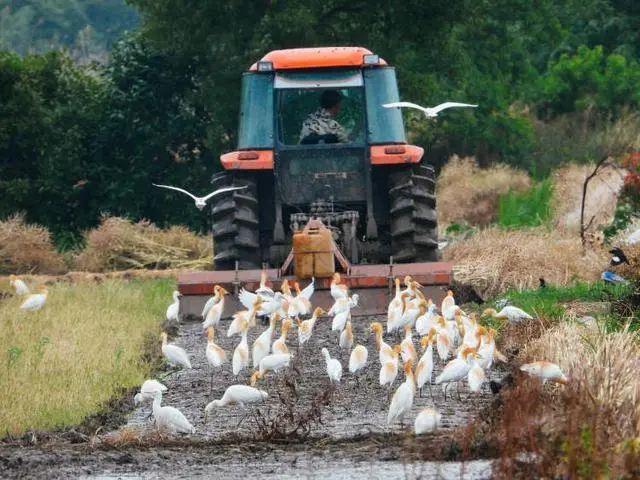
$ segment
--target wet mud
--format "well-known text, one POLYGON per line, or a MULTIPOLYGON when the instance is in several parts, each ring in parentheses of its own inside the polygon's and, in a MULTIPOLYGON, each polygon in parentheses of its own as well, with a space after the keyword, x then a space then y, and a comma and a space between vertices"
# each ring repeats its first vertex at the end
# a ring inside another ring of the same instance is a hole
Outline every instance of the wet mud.
MULTIPOLYGON (((446 400, 440 385, 425 389, 421 398, 417 393, 411 413, 402 424, 386 425, 390 393, 377 382, 380 365, 369 325, 375 318, 353 318, 354 343, 366 345, 369 353, 367 366, 354 376, 348 372, 348 352, 340 352, 337 332, 330 332, 331 318, 318 319, 311 340, 298 350, 296 327, 291 329, 287 343, 294 358, 290 369, 277 375, 270 373, 256 385, 269 393, 269 399, 263 404, 242 408, 236 405, 222 408, 205 424, 204 408, 207 403, 222 396, 228 386, 237 383, 248 384, 252 369, 245 369, 235 378, 230 362, 212 374, 205 355, 207 340, 199 322, 182 323, 174 342, 186 349, 194 369, 172 372, 168 368, 155 376, 169 388, 163 397, 163 404, 178 408, 196 428, 196 433, 188 436, 170 436, 156 430, 151 417, 151 402, 133 407, 133 392, 127 392, 117 401, 114 415, 120 425, 117 429, 112 418, 95 417, 91 429, 104 422, 97 434, 81 433, 75 442, 61 437, 39 440, 0 443, 0 478, 228 478, 249 475, 267 478, 491 478, 490 451, 464 438, 466 426, 490 412, 493 395, 486 383, 481 393, 470 394, 465 383, 460 386, 460 399, 454 386, 449 388, 446 400), (415 437, 412 433, 415 416, 426 406, 435 407, 442 415, 441 427, 436 432, 415 437), (332 357, 339 358, 343 366, 343 377, 340 385, 329 384, 321 347, 328 347, 332 357), (124 417, 122 410, 130 410, 124 417)), ((222 320, 215 342, 223 348, 230 360, 241 337, 226 337, 229 321, 222 320)), ((487 375, 489 380, 499 380, 506 372, 495 365, 487 375)), ((250 346, 266 327, 260 324, 248 336, 250 346)), ((385 335, 386 343, 400 343, 400 336, 385 335)), ((391 392, 405 379, 400 371, 391 392)), ((434 379, 444 366, 437 358, 434 379)))

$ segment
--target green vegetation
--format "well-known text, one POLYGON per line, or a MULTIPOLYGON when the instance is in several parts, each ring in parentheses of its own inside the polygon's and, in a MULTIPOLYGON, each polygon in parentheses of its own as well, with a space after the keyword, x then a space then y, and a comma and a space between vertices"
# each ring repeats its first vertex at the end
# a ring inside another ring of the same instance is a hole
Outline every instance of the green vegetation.
POLYGON ((509 191, 505 194, 500 196, 499 201, 499 217, 498 222, 501 227, 508 228, 512 228, 533 227, 543 225, 547 225, 552 216, 551 203, 553 193, 551 180, 547 179, 523 192, 519 192, 509 191))
POLYGON ((347 4, 338 1, 232 2, 161 0, 108 0, 16 0, 0 12, 0 27, 0 101, 0 194, 5 200, 0 207, 0 219, 24 211, 27 221, 48 227, 60 249, 68 250, 82 241, 82 231, 97 226, 102 213, 149 220, 160 226, 182 223, 199 232, 209 229, 208 218, 193 209, 184 209, 184 203, 163 201, 169 196, 151 187, 152 181, 189 186, 192 191, 207 191, 211 174, 220 169, 218 156, 235 147, 241 75, 254 61, 271 49, 324 45, 364 45, 396 67, 403 99, 431 105, 450 99, 479 103, 478 109, 452 111, 431 123, 416 112, 405 111, 410 141, 428 147, 425 159, 439 168, 451 154, 474 154, 481 167, 500 160, 544 179, 555 165, 568 161, 589 161, 627 150, 640 121, 634 113, 640 102, 640 38, 635 27, 640 17, 636 3, 613 0, 514 2, 453 0, 444 4, 411 0, 393 6, 377 0, 347 4), (108 64, 101 65, 79 60, 93 59, 113 44, 108 64), (625 118, 625 135, 611 135, 625 118), (122 36, 138 23, 137 7, 142 23, 138 31, 122 36), (47 50, 62 45, 69 47, 68 53, 47 50))
POLYGON ((164 318, 164 309, 174 287, 172 281, 164 280, 143 281, 135 280, 130 282, 108 281, 102 284, 58 285, 50 288, 46 305, 39 312, 25 312, 18 310, 22 299, 17 297, 4 301, 0 306, 0 323, 3 333, 0 343, 0 353, 4 352, 5 361, 0 362, 0 425, 4 425, 0 435, 9 434, 19 435, 30 429, 48 429, 80 423, 84 417, 100 410, 104 404, 125 389, 140 384, 150 373, 148 346, 160 344, 153 334, 159 331, 160 320, 164 318))
POLYGON ((112 43, 126 31, 136 29, 139 20, 137 11, 122 0, 12 0, 0 10, 0 48, 12 50, 24 55, 31 53, 43 53, 55 47, 67 47, 75 59, 105 61, 112 43))
MULTIPOLYGON (((574 302, 590 303, 624 301, 627 296, 633 291, 633 287, 625 285, 613 285, 602 282, 589 283, 583 282, 577 282, 570 287, 559 287, 547 284, 545 288, 526 289, 522 290, 511 289, 501 294, 489 304, 493 307, 500 299, 508 298, 510 303, 526 311, 532 315, 552 321, 557 321, 566 317, 567 309, 564 305, 574 302)), ((608 309, 604 311, 595 307, 589 314, 603 321, 609 331, 621 329, 628 321, 632 321, 632 329, 640 329, 640 312, 636 311, 633 317, 625 318, 609 313, 608 309)), ((499 323, 490 318, 490 322, 494 327, 499 323)))

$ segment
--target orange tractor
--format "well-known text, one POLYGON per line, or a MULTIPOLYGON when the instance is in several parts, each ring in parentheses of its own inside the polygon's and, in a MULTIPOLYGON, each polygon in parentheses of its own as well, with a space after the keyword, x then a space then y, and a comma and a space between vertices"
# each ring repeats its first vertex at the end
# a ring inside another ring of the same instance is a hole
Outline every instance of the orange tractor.
MULTIPOLYGON (((279 50, 268 53, 243 75, 237 150, 221 156, 223 172, 213 177, 214 188, 233 185, 247 187, 215 197, 212 209, 215 271, 183 273, 178 277, 178 287, 183 296, 181 313, 198 315, 216 283, 237 294, 240 288, 256 289, 262 270, 276 287, 284 278, 315 279, 314 303, 328 308, 332 304, 328 291, 332 274, 341 270, 343 281, 361 296, 361 308, 354 310, 353 315, 368 315, 386 312, 395 277, 410 276, 425 287, 425 294, 437 302, 453 279, 451 264, 441 262, 438 249, 434 168, 421 163, 424 149, 408 143, 400 108, 383 108, 382 104, 399 101, 395 69, 369 50, 357 46, 279 50)), ((226 302, 227 314, 240 307, 236 302, 226 302)))

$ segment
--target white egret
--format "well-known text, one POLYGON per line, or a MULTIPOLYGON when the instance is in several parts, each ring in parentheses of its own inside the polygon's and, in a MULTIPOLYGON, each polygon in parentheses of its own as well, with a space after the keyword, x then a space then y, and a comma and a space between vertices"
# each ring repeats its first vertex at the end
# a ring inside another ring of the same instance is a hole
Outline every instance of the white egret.
POLYGON ((28 287, 24 281, 18 278, 14 275, 10 275, 9 280, 10 286, 14 288, 16 292, 16 294, 21 296, 24 295, 29 295, 30 291, 28 287))
POLYGON ((48 293, 47 287, 45 285, 41 285, 35 290, 39 293, 30 294, 25 300, 19 308, 26 311, 37 311, 41 309, 44 305, 46 301, 48 293))
POLYGON ((395 102, 384 104, 383 103, 383 107, 388 108, 401 107, 405 107, 417 109, 423 112, 426 117, 430 118, 437 117, 440 112, 444 110, 449 108, 460 107, 470 107, 474 108, 478 106, 474 104, 459 103, 457 102, 446 102, 441 104, 434 107, 424 107, 414 103, 402 101, 403 102, 395 102))
POLYGON ((331 382, 335 382, 339 383, 341 379, 342 375, 342 366, 339 360, 330 357, 329 351, 325 348, 322 348, 322 354, 324 357, 326 364, 326 368, 328 376, 331 382))
POLYGON ((558 365, 547 361, 538 361, 520 366, 520 370, 525 372, 531 375, 536 376, 542 379, 543 384, 549 381, 562 384, 567 384, 569 380, 558 365))
POLYGON ((163 331, 162 336, 162 352, 165 358, 170 365, 175 366, 181 366, 190 369, 192 368, 190 361, 186 352, 183 348, 173 344, 169 344, 167 340, 167 333, 163 331))
POLYGON ((167 185, 153 184, 154 186, 174 190, 183 193, 194 199, 196 207, 201 210, 206 206, 206 202, 211 198, 217 195, 227 192, 239 190, 247 188, 247 186, 231 187, 226 187, 218 189, 214 191, 203 197, 197 197, 189 192, 181 188, 176 187, 167 185))
POLYGON ((134 397, 134 404, 137 405, 142 402, 148 400, 153 400, 155 397, 155 393, 159 391, 163 392, 167 391, 167 387, 158 381, 154 379, 147 379, 142 385, 139 392, 134 397))
POLYGON ((193 426, 178 409, 170 406, 161 406, 162 394, 161 390, 155 393, 153 404, 153 415, 157 425, 166 427, 170 432, 185 433, 189 434, 197 432, 193 426))
POLYGON ((219 408, 229 405, 236 404, 243 408, 248 404, 263 402, 267 400, 269 396, 267 392, 245 385, 231 385, 226 390, 222 397, 207 404, 205 408, 205 423, 207 423, 209 416, 211 416, 213 410, 219 408))
POLYGON ((428 407, 422 410, 417 416, 414 423, 414 430, 416 435, 418 435, 431 432, 438 428, 440 425, 442 415, 432 408, 428 407))
POLYGON ((172 292, 173 302, 167 307, 166 314, 166 319, 169 321, 173 321, 180 322, 178 317, 179 313, 180 301, 181 294, 177 290, 172 292))

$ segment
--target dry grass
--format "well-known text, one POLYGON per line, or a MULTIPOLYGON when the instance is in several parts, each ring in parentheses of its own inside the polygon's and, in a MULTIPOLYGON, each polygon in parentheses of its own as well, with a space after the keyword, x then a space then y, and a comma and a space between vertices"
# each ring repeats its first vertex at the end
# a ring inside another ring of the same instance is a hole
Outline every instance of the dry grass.
MULTIPOLYGON (((555 227, 565 229, 572 233, 579 232, 582 191, 584 180, 594 169, 594 165, 582 165, 570 164, 557 169, 552 175, 554 187, 553 201, 554 223, 555 227)), ((594 218, 589 231, 593 232, 598 231, 611 222, 615 210, 617 199, 623 185, 624 171, 609 167, 602 170, 589 182, 585 206, 585 223, 589 222, 592 217, 594 218)))
POLYGON ((544 330, 540 336, 526 342, 513 363, 518 365, 538 360, 547 360, 558 364, 569 378, 569 385, 543 384, 536 378, 515 370, 515 385, 500 394, 500 408, 492 416, 488 438, 499 450, 500 456, 493 473, 495 478, 638 478, 640 461, 640 378, 637 374, 640 358, 640 333, 626 330, 609 334, 597 327, 588 328, 566 321, 544 330))
POLYGON ((441 228, 453 223, 467 223, 473 225, 485 226, 496 220, 498 215, 498 200, 500 195, 511 189, 517 191, 525 190, 531 186, 531 178, 524 172, 505 165, 499 164, 486 169, 480 169, 473 158, 453 156, 443 168, 437 181, 438 222, 441 228))
POLYGON ((27 224, 23 215, 17 214, 4 221, 0 221, 0 273, 59 273, 66 270, 62 257, 56 251, 52 243, 50 235, 47 229, 40 226, 27 224))
POLYGON ((128 269, 165 269, 169 268, 200 269, 210 268, 212 263, 212 239, 208 236, 200 236, 181 226, 173 226, 165 230, 159 228, 147 221, 142 221, 135 224, 124 218, 116 217, 104 217, 100 226, 85 235, 85 247, 76 257, 76 269, 99 272, 128 269))
POLYGON ((0 436, 8 433, 18 435, 29 429, 47 429, 78 423, 94 412, 125 388, 130 388, 141 383, 149 373, 149 364, 142 358, 150 332, 158 331, 173 286, 172 282, 162 281, 129 283, 108 281, 101 284, 57 285, 50 287, 47 302, 39 312, 24 312, 18 309, 23 299, 15 297, 0 302, 0 351, 3 356, 0 366, 0 425, 4 426, 0 436))
POLYGON ((538 286, 539 277, 544 277, 547 282, 561 286, 569 285, 575 280, 593 281, 599 279, 603 266, 608 262, 609 254, 599 250, 588 250, 583 257, 579 238, 567 235, 559 231, 549 232, 542 228, 512 231, 504 231, 495 226, 481 231, 468 239, 452 245, 443 250, 444 260, 454 263, 454 275, 459 282, 471 284, 483 297, 494 295, 511 287, 519 289, 538 286))

